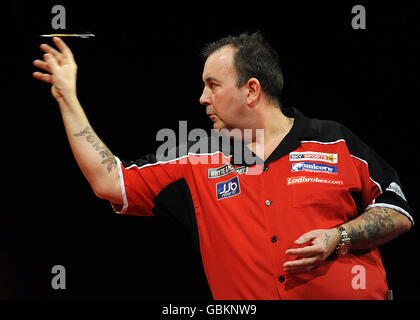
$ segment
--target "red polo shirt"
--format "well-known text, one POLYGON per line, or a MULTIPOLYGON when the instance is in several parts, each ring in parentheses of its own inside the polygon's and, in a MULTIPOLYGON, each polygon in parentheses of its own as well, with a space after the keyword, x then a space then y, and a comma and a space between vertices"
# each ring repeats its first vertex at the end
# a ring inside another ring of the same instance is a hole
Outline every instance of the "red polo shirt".
POLYGON ((288 260, 296 257, 284 255, 299 236, 311 230, 332 228, 355 218, 369 208, 376 206, 383 206, 398 210, 412 221, 411 211, 402 192, 397 174, 390 166, 346 128, 335 122, 307 118, 296 109, 287 109, 283 112, 296 120, 290 132, 265 162, 261 174, 250 174, 259 164, 248 165, 242 162, 234 152, 221 150, 174 155, 173 159, 158 161, 153 154, 131 163, 118 161, 124 204, 122 208, 114 208, 118 213, 137 215, 161 215, 175 219, 187 229, 200 252, 210 289, 215 299, 385 299, 387 291, 386 275, 378 249, 362 252, 351 252, 346 256, 326 261, 320 267, 305 273, 292 275, 284 273, 283 264, 288 260))

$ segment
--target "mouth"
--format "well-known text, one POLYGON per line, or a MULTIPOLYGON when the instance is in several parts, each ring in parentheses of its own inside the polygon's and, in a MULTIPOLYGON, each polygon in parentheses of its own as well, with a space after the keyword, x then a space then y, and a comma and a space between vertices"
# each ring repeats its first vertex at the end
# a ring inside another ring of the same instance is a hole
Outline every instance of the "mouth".
POLYGON ((206 111, 207 116, 210 116, 215 114, 210 106, 207 106, 206 111))

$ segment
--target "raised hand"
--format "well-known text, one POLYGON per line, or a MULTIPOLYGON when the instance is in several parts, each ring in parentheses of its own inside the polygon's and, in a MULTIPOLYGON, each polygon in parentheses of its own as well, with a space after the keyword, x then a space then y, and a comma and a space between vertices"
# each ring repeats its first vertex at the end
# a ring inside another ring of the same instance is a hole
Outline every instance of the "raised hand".
POLYGON ((33 74, 34 78, 52 84, 51 89, 52 94, 59 104, 63 99, 66 100, 76 97, 76 82, 77 66, 70 48, 65 44, 63 40, 54 36, 53 41, 59 50, 57 50, 47 44, 43 44, 39 47, 46 53, 42 56, 44 60, 34 60, 33 65, 49 73, 35 72, 33 74))

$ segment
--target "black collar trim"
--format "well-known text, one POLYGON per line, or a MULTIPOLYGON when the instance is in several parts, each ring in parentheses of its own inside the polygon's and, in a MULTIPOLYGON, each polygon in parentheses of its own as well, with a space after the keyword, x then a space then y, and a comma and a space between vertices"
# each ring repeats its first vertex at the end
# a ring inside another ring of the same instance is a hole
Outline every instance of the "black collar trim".
MULTIPOLYGON (((266 160, 265 162, 259 158, 252 152, 252 156, 258 160, 251 163, 245 163, 244 151, 242 155, 241 159, 235 159, 233 154, 231 152, 231 164, 241 166, 245 165, 249 166, 259 163, 266 165, 278 159, 291 152, 301 145, 301 141, 319 138, 319 132, 313 120, 307 117, 297 109, 293 108, 283 109, 283 113, 288 117, 294 118, 294 123, 292 128, 290 131, 272 153, 266 160)), ((242 151, 245 147, 242 141, 242 151)), ((234 150, 233 144, 230 150, 234 150)), ((234 144, 239 142, 231 141, 234 144)))

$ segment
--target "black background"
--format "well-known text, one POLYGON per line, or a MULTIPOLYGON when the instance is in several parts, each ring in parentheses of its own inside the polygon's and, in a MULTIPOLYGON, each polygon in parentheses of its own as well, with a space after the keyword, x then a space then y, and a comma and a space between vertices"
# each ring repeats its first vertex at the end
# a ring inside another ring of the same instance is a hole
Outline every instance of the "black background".
MULTIPOLYGON (((73 51, 78 67, 78 96, 95 130, 116 156, 131 161, 157 149, 156 134, 162 127, 177 130, 179 120, 188 120, 188 128, 211 128, 211 124, 198 100, 203 86, 201 79, 202 65, 199 54, 204 44, 226 35, 260 30, 280 55, 285 81, 283 102, 285 107, 296 107, 308 116, 339 121, 347 126, 391 164, 399 173, 404 192, 414 210, 418 207, 418 131, 417 118, 419 78, 418 58, 419 12, 411 5, 400 3, 391 5, 357 2, 317 3, 239 3, 230 6, 225 2, 185 3, 177 2, 134 5, 130 2, 86 2, 78 4, 63 1, 19 2, 3 9, 4 32, 1 53, 3 76, 7 83, 2 86, 3 154, 3 191, 0 219, 0 299, 38 299, 109 298, 192 301, 210 299, 210 295, 199 256, 185 232, 169 222, 156 217, 116 216, 108 202, 96 198, 77 166, 68 144, 58 107, 50 92, 50 86, 32 78, 32 61, 43 56, 38 46, 45 41, 39 34, 58 32, 51 27, 51 8, 57 3, 66 7, 66 32, 90 31, 97 36, 93 39, 64 39, 73 51), (364 3, 367 14, 367 30, 353 30, 351 7, 364 3), (53 290, 51 286, 53 265, 62 265, 66 268, 67 290, 53 290)), ((394 292, 395 299, 418 299, 419 276, 416 265, 419 241, 417 227, 381 248, 389 286, 394 292)))

